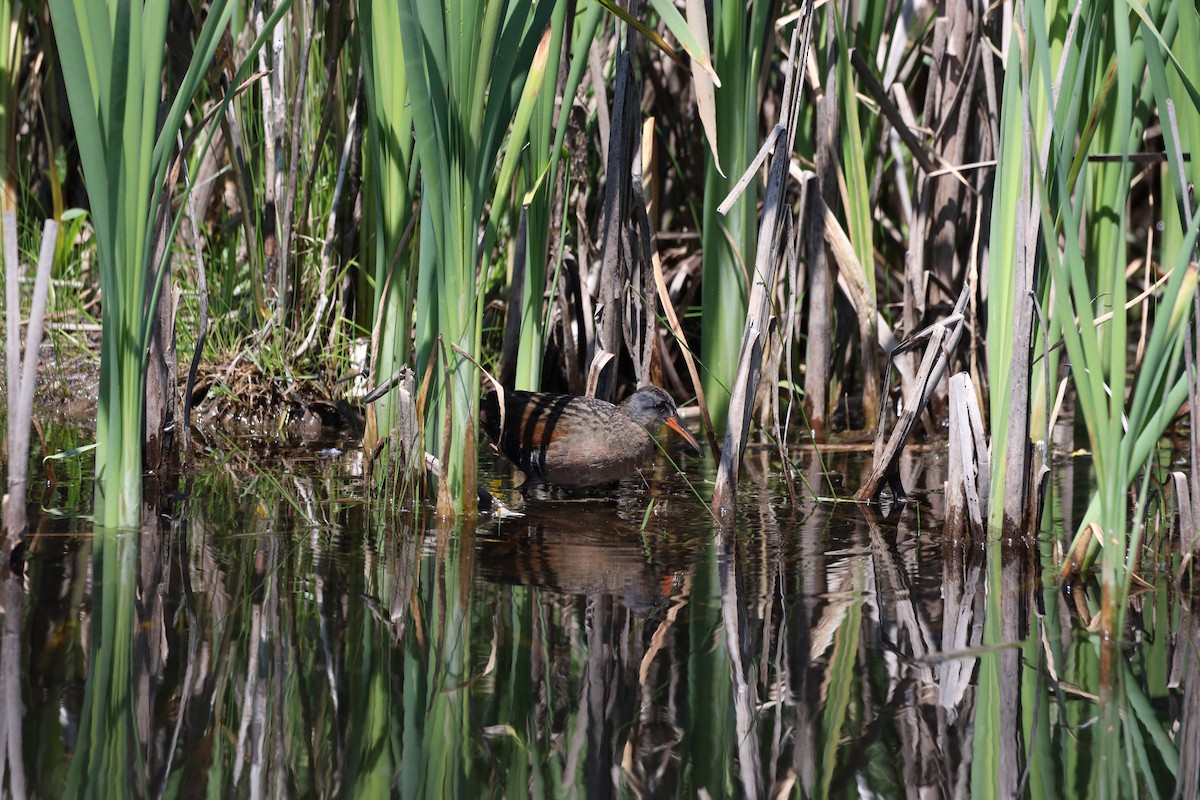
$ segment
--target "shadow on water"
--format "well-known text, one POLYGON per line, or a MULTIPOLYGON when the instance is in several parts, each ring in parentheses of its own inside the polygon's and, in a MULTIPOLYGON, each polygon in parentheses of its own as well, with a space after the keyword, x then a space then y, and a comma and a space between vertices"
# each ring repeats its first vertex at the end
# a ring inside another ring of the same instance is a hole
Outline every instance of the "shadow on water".
MULTIPOLYGON (((163 509, 148 509, 141 535, 92 535, 79 486, 61 485, 35 510, 22 574, 3 573, 1 789, 10 796, 165 796, 853 797, 1090 796, 1100 788, 1097 643, 1062 596, 1051 573, 1062 527, 1033 543, 948 541, 941 535, 939 491, 885 520, 855 505, 811 501, 792 506, 766 454, 749 454, 737 528, 722 535, 688 486, 663 464, 615 489, 566 498, 540 490, 512 503, 524 515, 451 528, 419 513, 377 519, 364 501, 358 458, 332 449, 265 458, 232 455, 206 468, 163 509)), ((1197 622, 1164 577, 1153 590, 1136 598, 1120 691, 1127 759, 1119 788, 1196 796, 1197 622)), ((832 479, 809 451, 797 455, 806 496, 849 493, 867 465, 857 458, 838 457, 832 479)), ((941 486, 940 459, 928 454, 905 463, 905 485, 941 486)), ((694 460, 684 467, 703 493, 711 476, 694 460)), ((520 480, 505 473, 484 478, 501 495, 520 480)))

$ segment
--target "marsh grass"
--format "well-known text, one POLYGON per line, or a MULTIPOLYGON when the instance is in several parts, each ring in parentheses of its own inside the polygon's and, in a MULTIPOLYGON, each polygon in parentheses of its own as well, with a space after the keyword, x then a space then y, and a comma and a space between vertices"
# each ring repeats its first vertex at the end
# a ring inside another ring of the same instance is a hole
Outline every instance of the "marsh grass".
MULTIPOLYGON (((704 298, 674 309, 702 381, 712 381, 714 411, 730 384, 714 354, 716 331, 741 329, 747 244, 735 220, 757 212, 754 180, 728 216, 711 215, 719 167, 732 177, 766 137, 762 109, 779 100, 780 22, 757 5, 678 17, 659 6, 635 20, 614 6, 550 4, 528 17, 468 4, 441 10, 413 3, 399 10, 428 29, 433 51, 407 52, 397 10, 363 2, 351 10, 275 11, 284 33, 242 17, 257 41, 232 50, 250 68, 267 37, 284 44, 279 77, 261 78, 233 102, 236 126, 211 164, 193 156, 202 246, 208 259, 214 324, 204 359, 252 358, 267 374, 341 376, 352 339, 373 333, 378 343, 369 369, 377 385, 408 363, 429 377, 425 449, 439 455, 445 440, 466 461, 475 377, 437 337, 480 355, 482 308, 504 295, 514 334, 499 340, 521 385, 580 385, 563 348, 575 347, 585 368, 596 342, 596 288, 602 187, 610 85, 618 71, 604 62, 620 26, 635 23, 634 54, 648 64, 656 93, 677 89, 681 114, 656 116, 650 147, 651 233, 691 220, 703 238, 667 288, 667 296, 704 298), (442 12, 463 15, 493 52, 457 52, 442 12), (280 277, 267 288, 267 241, 284 244, 280 277), (693 78, 714 72, 715 126, 705 125, 708 87, 693 78), (288 312, 265 325, 262 299, 272 290, 288 312), (276 233, 264 232, 270 203, 276 204, 276 233), (268 153, 277 153, 286 175, 268 170, 268 153), (678 53, 692 55, 690 81, 678 53)), ((802 401, 810 429, 845 411, 841 396, 853 391, 856 419, 871 420, 881 357, 924 316, 932 319, 962 280, 986 272, 968 307, 973 351, 963 357, 989 407, 994 449, 992 523, 1030 524, 1028 440, 1047 438, 1060 392, 1089 422, 1109 527, 1130 514, 1123 498, 1181 395, 1179 343, 1194 279, 1189 267, 1191 143, 1197 135, 1195 54, 1171 45, 1198 29, 1194 9, 1154 3, 1122 24, 1106 9, 1026 4, 1010 41, 955 54, 945 17, 902 17, 864 4, 852 20, 818 13, 815 69, 805 79, 817 103, 802 112, 792 178, 819 167, 824 234, 797 237, 800 269, 786 271, 773 289, 773 315, 789 322, 769 349, 770 385, 784 430, 802 401), (1153 190, 1164 228, 1146 247, 1123 244, 1149 227, 1127 208, 1153 190), (1137 151, 1161 142, 1162 168, 1144 169, 1137 151), (1075 248, 1063 231, 1081 229, 1086 248, 1075 248), (949 169, 968 157, 984 159, 980 167, 949 169), (837 98, 826 118, 817 111, 823 97, 837 98), (1130 377, 1146 362, 1166 371, 1130 377), (1023 168, 991 170, 987 157, 1023 168), (807 351, 802 384, 794 364, 807 351), (953 85, 952 56, 965 71, 953 85), (1125 433, 1121 414, 1142 428, 1125 433), (1097 152, 1117 161, 1088 163, 1097 152)), ((156 159, 128 177, 128 197, 91 202, 87 217, 74 216, 61 241, 56 277, 90 280, 66 264, 96 261, 107 285, 100 322, 143 342, 151 294, 151 228, 120 229, 114 211, 143 199, 152 211, 170 155, 168 129, 149 125, 144 115, 124 144, 156 159), (105 268, 119 250, 148 271, 126 283, 105 268), (118 310, 119 285, 139 312, 118 310)), ((75 81, 69 95, 80 109, 137 97, 146 110, 160 83, 153 52, 118 98, 75 81)), ((57 2, 65 66, 83 65, 84 7, 57 2)), ((181 128, 195 97, 214 105, 194 64, 163 121, 181 128)), ((220 6, 195 33, 196 63, 205 65, 232 13, 220 6)), ((183 280, 184 350, 196 315, 194 272, 186 246, 176 256, 183 280)), ((632 285, 632 305, 658 335, 665 324, 654 297, 632 285)), ((80 148, 85 176, 102 174, 109 164, 93 145, 80 148)), ((82 142, 107 141, 81 112, 74 131, 82 142)), ((105 411, 102 439, 138 424, 105 411)), ((53 206, 62 209, 65 179, 54 155, 53 206)), ((465 467, 447 470, 455 499, 469 486, 465 467)), ((131 471, 128 458, 104 455, 102 472, 131 471)), ((392 423, 383 418, 367 438, 385 439, 392 423)), ((378 417, 392 417, 387 396, 372 408, 378 417)), ((151 15, 143 29, 156 35, 165 22, 151 15)), ((639 348, 643 333, 630 329, 620 335, 639 348)), ((790 185, 792 203, 813 183, 790 185)), ((136 358, 120 372, 138 374, 136 358)))
MULTIPOLYGON (((613 354, 606 393, 652 378, 702 396, 721 431, 753 283, 766 171, 750 171, 748 188, 725 216, 716 208, 771 134, 783 102, 787 40, 797 9, 757 3, 684 3, 653 2, 632 16, 618 3, 371 2, 255 11, 217 1, 186 35, 192 62, 182 73, 163 54, 169 11, 193 5, 116 5, 50 0, 62 74, 41 75, 46 121, 24 106, 0 120, 10 187, 64 219, 54 279, 101 285, 101 306, 64 283, 51 283, 51 329, 57 346, 88 347, 84 334, 54 328, 56 312, 103 325, 97 468, 107 501, 96 508, 101 526, 138 526, 143 379, 157 280, 156 242, 171 242, 181 288, 181 349, 189 353, 201 302, 191 236, 155 226, 182 213, 180 184, 167 177, 179 133, 210 125, 187 155, 196 231, 206 261, 212 324, 203 361, 253 363, 265 384, 316 383, 344 393, 357 341, 373 338, 369 372, 375 386, 410 367, 424 441, 410 452, 386 453, 385 476, 423 472, 426 451, 446 464, 437 500, 446 515, 468 511, 473 500, 478 363, 497 364, 516 387, 583 390, 600 346, 613 354), (205 75, 223 32, 232 31, 222 79, 206 89, 205 75), (47 80, 65 80, 74 132, 64 132, 47 80), (88 190, 87 217, 63 215, 88 190), (274 68, 231 97, 255 69, 274 68)), ((739 441, 757 437, 788 454, 841 428, 870 426, 913 401, 916 360, 898 344, 946 319, 965 285, 963 346, 947 357, 970 375, 990 430, 991 529, 1040 547, 1035 526, 1054 500, 1040 495, 1042 467, 1062 471, 1051 442, 1090 451, 1094 491, 1070 527, 1086 536, 1066 566, 1089 600, 1074 612, 1097 617, 1105 641, 1119 643, 1138 567, 1168 561, 1173 543, 1145 535, 1165 479, 1153 458, 1187 399, 1185 336, 1195 315, 1200 61, 1200 21, 1194 3, 1074 4, 1035 1, 977 9, 962 1, 915 13, 911 4, 825 4, 817 9, 802 103, 780 190, 781 207, 798 220, 783 239, 778 277, 763 287, 762 388, 748 397, 739 441), (1078 441, 1062 419, 1075 411, 1078 441), (889 361, 897 387, 883 384, 889 361)), ((1114 699, 1103 711, 1139 721, 1125 728, 1139 773, 1158 776, 1158 736, 1135 696, 1114 699)), ((1072 678, 1097 690, 1127 684, 1112 645, 1098 646, 1072 678)), ((398 427, 398 394, 372 404, 365 449, 374 455, 398 427)), ((938 442, 947 402, 939 385, 915 425, 938 442)), ((18 49, 38 46, 17 36, 0 55, 8 98, 34 84, 11 83, 18 49)), ((1017 634, 1001 603, 989 611, 985 645, 1017 634)), ((983 659, 980 668, 1000 685, 1038 655, 1030 648, 1023 663, 983 659)), ((1017 724, 995 697, 982 697, 979 726, 1017 724)), ((1135 779, 1109 771, 1094 780, 1116 795, 1135 779)), ((973 777, 982 790, 999 778, 989 753, 973 777)), ((836 731, 849 707, 838 697, 821 725, 836 731)), ((987 579, 1006 592, 1005 573, 996 564, 987 579)), ((31 241, 36 227, 22 211, 21 236, 31 241)), ((377 718, 371 742, 397 721, 377 718)), ((446 706, 443 721, 452 726, 462 709, 446 706)), ((381 695, 364 685, 355 702, 381 695)))
POLYGON ((159 127, 159 108, 168 12, 166 4, 104 8, 96 4, 57 0, 49 5, 87 183, 104 297, 97 465, 100 491, 108 502, 98 503, 97 521, 109 528, 135 528, 140 520, 144 389, 152 322, 164 265, 155 261, 157 250, 153 238, 175 140, 233 7, 217 3, 199 39, 195 57, 159 127))

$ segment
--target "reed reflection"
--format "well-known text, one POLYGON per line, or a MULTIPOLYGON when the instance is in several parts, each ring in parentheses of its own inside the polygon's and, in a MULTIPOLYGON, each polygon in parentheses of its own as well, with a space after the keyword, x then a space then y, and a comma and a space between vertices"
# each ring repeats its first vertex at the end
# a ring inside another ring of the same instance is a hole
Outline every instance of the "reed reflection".
MULTIPOLYGON (((1050 794, 1068 778, 1072 790, 1099 786, 1098 652, 1046 573, 1054 568, 1055 542, 1045 538, 1017 548, 940 530, 939 496, 881 519, 855 506, 810 501, 792 506, 780 486, 740 492, 741 516, 732 533, 714 530, 702 506, 681 487, 655 478, 608 496, 527 499, 523 518, 485 519, 454 528, 420 513, 383 514, 355 499, 352 478, 299 469, 284 481, 206 472, 177 506, 158 510, 138 535, 35 534, 23 580, 4 581, 3 706, 10 734, 14 692, 25 700, 20 758, 9 735, 3 786, 16 797, 23 765, 26 794, 329 796, 503 795, 516 797, 771 796, 1050 794)), ((1139 640, 1118 687, 1144 756, 1136 774, 1166 791, 1194 786, 1196 761, 1180 748, 1193 737, 1194 628, 1164 587, 1136 600, 1130 619, 1139 640)), ((797 458, 797 486, 826 480, 816 459, 797 458)), ((1082 607, 1094 606, 1099 596, 1083 591, 1082 607)))

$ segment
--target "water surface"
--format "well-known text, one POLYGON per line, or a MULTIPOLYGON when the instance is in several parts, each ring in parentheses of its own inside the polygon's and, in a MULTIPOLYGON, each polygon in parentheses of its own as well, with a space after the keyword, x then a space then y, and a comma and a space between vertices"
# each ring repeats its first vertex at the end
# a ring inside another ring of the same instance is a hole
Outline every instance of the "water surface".
MULTIPOLYGON (((539 490, 524 498, 511 491, 521 478, 488 459, 483 483, 523 516, 454 525, 418 511, 381 515, 366 502, 359 452, 342 442, 279 453, 228 443, 147 515, 141 534, 94 534, 86 514, 90 487, 61 482, 29 514, 38 530, 27 542, 23 576, 4 578, 3 696, 10 757, 1 786, 39 796, 400 797, 860 797, 1069 796, 1092 792, 1104 779, 1100 761, 1096 644, 1054 582, 1056 531, 1026 542, 948 542, 940 532, 942 460, 936 449, 908 458, 903 477, 921 499, 885 517, 856 505, 816 499, 852 493, 867 466, 862 457, 794 451, 795 500, 768 450, 749 453, 735 526, 722 531, 696 496, 709 493, 711 465, 683 458, 686 479, 663 462, 615 488, 577 497, 539 490)), ((1123 734, 1130 763, 1118 785, 1172 794, 1180 768, 1179 723, 1195 713, 1195 624, 1164 576, 1155 591, 1136 599, 1121 697, 1134 721, 1123 734)), ((1069 479, 1058 507, 1073 506, 1069 479)))

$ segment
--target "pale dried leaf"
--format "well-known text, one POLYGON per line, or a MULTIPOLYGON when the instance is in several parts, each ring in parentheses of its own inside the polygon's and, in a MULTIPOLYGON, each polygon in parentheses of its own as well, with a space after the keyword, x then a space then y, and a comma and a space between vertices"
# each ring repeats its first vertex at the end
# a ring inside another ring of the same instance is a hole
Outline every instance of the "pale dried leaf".
MULTIPOLYGON (((715 167, 722 177, 725 177, 720 161, 717 141, 714 75, 705 70, 692 70, 692 81, 695 94, 697 107, 705 136, 711 150, 715 167)), ((696 38, 706 59, 712 57, 708 37, 708 22, 704 0, 686 0, 687 24, 696 38)))

